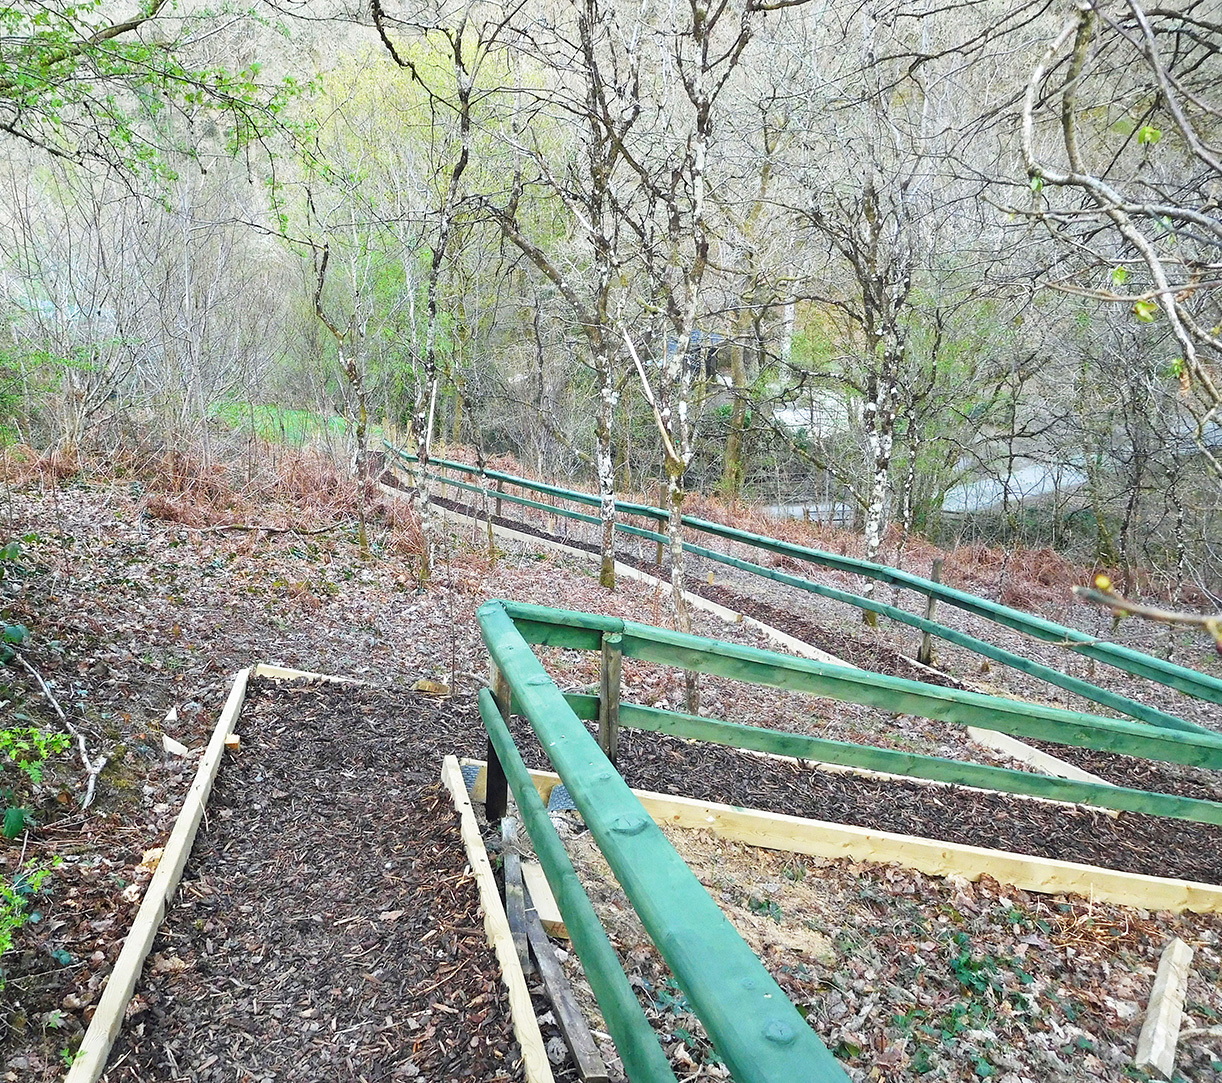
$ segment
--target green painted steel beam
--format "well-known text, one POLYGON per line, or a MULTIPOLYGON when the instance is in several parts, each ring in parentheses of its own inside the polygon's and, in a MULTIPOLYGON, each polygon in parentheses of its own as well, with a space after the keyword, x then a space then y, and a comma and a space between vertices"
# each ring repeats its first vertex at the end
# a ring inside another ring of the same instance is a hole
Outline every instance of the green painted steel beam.
MULTIPOLYGON (((1023 657, 932 620, 917 616, 897 607, 734 557, 687 542, 684 549, 695 555, 833 600, 875 612, 963 647, 983 656, 1129 716, 1157 726, 1189 732, 1213 732, 1204 727, 1023 657)), ((585 522, 600 523, 596 518, 503 493, 503 499, 553 511, 585 522)), ((662 535, 617 522, 617 529, 656 541, 665 541, 662 535)), ((550 645, 585 647, 585 643, 557 642, 550 645)), ((479 491, 477 487, 447 480, 448 484, 479 491)))
MULTIPOLYGON (((599 630, 621 632, 625 656, 719 676, 867 705, 896 713, 909 714, 1063 744, 1213 769, 1222 769, 1222 734, 1172 732, 1132 721, 1109 718, 937 686, 690 635, 613 618, 598 618, 599 630)), ((563 629, 585 615, 537 607, 505 602, 510 617, 522 616, 532 630, 547 623, 563 629)))
MULTIPOLYGON (((460 482, 431 470, 426 470, 425 474, 430 478, 444 484, 468 491, 479 493, 489 498, 542 510, 558 516, 585 523, 601 526, 603 521, 598 517, 579 512, 508 493, 488 490, 479 486, 464 482, 460 482)), ((617 531, 655 542, 667 542, 666 535, 617 521, 614 525, 617 531)), ((413 464, 407 467, 411 472, 419 473, 418 465, 413 464)))
POLYGON ((479 709, 484 724, 516 800, 517 805, 583 968, 632 1083, 676 1083, 675 1076, 654 1031, 645 1016, 604 929, 576 873, 510 733, 488 688, 479 693, 479 709))
POLYGON ((760 684, 807 692, 887 710, 1064 744, 1213 769, 1222 768, 1222 735, 1167 731, 1129 720, 1113 719, 935 686, 884 675, 761 651, 701 638, 625 622, 623 655, 760 684))
POLYGON ((490 601, 479 608, 477 617, 486 646, 569 791, 612 870, 707 1031, 717 1051, 738 1083, 844 1083, 848 1077, 656 826, 566 702, 512 622, 504 604, 490 601))
MULTIPOLYGON (((486 469, 482 471, 476 466, 430 456, 430 462, 473 475, 479 475, 530 490, 556 496, 589 506, 601 507, 601 497, 523 478, 499 471, 486 469)), ((636 515, 664 522, 670 518, 667 512, 650 506, 617 500, 615 504, 617 512, 636 515)), ((418 464, 418 457, 404 452, 388 442, 383 441, 385 447, 407 464, 418 464)))
POLYGON ((576 649, 601 650, 603 633, 615 634, 622 631, 624 622, 618 618, 581 612, 558 610, 551 607, 519 602, 504 602, 519 632, 530 644, 576 649))
MULTIPOLYGON (((1222 825, 1222 803, 1050 776, 791 733, 620 702, 619 715, 620 727, 657 732, 731 747, 942 782, 1103 808, 1222 825)), ((598 696, 572 693, 565 696, 579 718, 590 720, 597 717, 598 696)))
POLYGON ((824 597, 875 612, 963 647, 992 660, 1140 720, 1160 727, 1188 732, 1215 732, 1204 727, 1023 657, 957 630, 890 605, 820 584, 804 578, 746 561, 699 546, 688 544, 685 550, 701 557, 824 597))
MULTIPOLYGON (((448 486, 482 495, 491 500, 500 500, 552 512, 567 518, 587 523, 600 525, 601 521, 598 517, 558 507, 513 494, 500 492, 466 482, 456 480, 432 470, 425 470, 424 473, 431 479, 448 486)), ((414 465, 409 468, 413 473, 420 473, 419 465, 414 465)))
POLYGON ((684 517, 683 524, 709 534, 829 568, 863 575, 876 580, 911 589, 965 611, 1043 640, 1060 644, 1073 651, 1204 700, 1222 704, 1222 680, 1040 618, 897 569, 772 539, 701 519, 684 517))

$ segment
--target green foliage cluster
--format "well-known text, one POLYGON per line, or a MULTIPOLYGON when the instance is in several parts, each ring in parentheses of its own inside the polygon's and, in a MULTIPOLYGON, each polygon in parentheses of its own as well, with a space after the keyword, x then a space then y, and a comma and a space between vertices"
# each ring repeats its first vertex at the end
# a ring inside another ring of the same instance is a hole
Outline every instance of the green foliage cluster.
MULTIPOLYGON (((31 908, 33 901, 56 866, 62 862, 57 857, 50 867, 34 861, 27 862, 12 878, 0 878, 0 959, 11 949, 15 935, 26 923, 36 923, 41 920, 41 913, 31 908)), ((56 955, 56 961, 64 965, 71 961, 61 949, 56 955)), ((0 991, 4 988, 6 981, 4 971, 0 968, 0 991)))
POLYGON ((667 1025, 675 1038, 683 1042, 693 1060, 698 1064, 718 1065, 723 1064, 711 1045, 701 1034, 693 1033, 687 1023, 696 1021, 694 1012, 685 994, 673 978, 669 977, 657 985, 645 978, 640 979, 641 986, 649 1001, 649 1005, 667 1025))
MULTIPOLYGON (((30 542, 36 539, 37 535, 27 535, 22 539, 11 539, 0 548, 0 583, 26 575, 29 569, 21 560, 21 549, 22 541, 30 542)), ((14 658, 15 648, 28 640, 29 632, 22 623, 4 623, 0 628, 0 664, 6 664, 14 658)))
POLYGON ((321 435, 342 435, 347 429, 346 420, 338 415, 325 416, 313 410, 262 403, 253 403, 236 400, 215 403, 211 408, 212 415, 235 431, 251 431, 264 440, 299 447, 321 435))
MULTIPOLYGON (((68 735, 46 731, 21 711, 7 713, 5 725, 0 731, 0 775, 14 771, 30 785, 41 783, 45 763, 50 757, 66 752, 69 746, 68 735)), ((41 888, 52 867, 29 861, 11 878, 0 878, 0 958, 11 948, 15 933, 26 923, 40 920, 39 912, 29 909, 31 901, 41 888)), ((32 814, 20 801, 12 786, 0 791, 0 806, 3 810, 2 832, 5 839, 13 839, 34 825, 32 814)), ((37 540, 34 534, 20 539, 10 539, 0 550, 0 582, 28 574, 29 568, 21 561, 21 542, 37 540)), ((29 631, 21 623, 5 623, 0 631, 0 664, 6 664, 15 657, 15 649, 29 638, 29 631)), ((4 974, 0 969, 0 990, 5 986, 4 974)))
MULTIPOLYGON (((892 1024, 914 1039, 915 1047, 910 1061, 912 1070, 920 1076, 935 1068, 934 1050, 939 1046, 952 1046, 966 1033, 988 1031, 994 1024, 1003 1001, 1008 1003, 1011 1014, 1022 1016, 1032 1011, 1032 996, 1023 990, 1035 981, 1017 959, 979 950, 967 932, 955 930, 944 937, 950 970, 959 985, 960 997, 937 1009, 915 1008, 892 1017, 892 1024)), ((972 1067, 977 1078, 986 1079, 997 1075, 997 1069, 987 1056, 989 1044, 986 1040, 983 1050, 972 1057, 972 1067)), ((1027 916, 1012 908, 1005 920, 1011 924, 1027 926, 1027 916)))
MULTIPOLYGON (((44 765, 50 757, 67 751, 69 744, 68 735, 46 731, 21 711, 9 711, 0 734, 0 771, 15 771, 24 776, 28 785, 37 785, 42 781, 44 765)), ((14 790, 10 786, 0 793, 0 805, 3 809, 3 834, 5 838, 14 838, 34 823, 31 814, 19 801, 14 790)), ((27 574, 29 570, 21 560, 21 541, 34 541, 37 535, 27 535, 22 540, 10 539, 0 550, 0 582, 27 574)), ((0 628, 0 665, 10 663, 16 656, 16 649, 29 639, 29 630, 22 623, 4 623, 0 628)))
POLYGON ((0 445, 11 443, 17 436, 15 422, 25 410, 27 397, 39 400, 61 390, 72 373, 87 376, 98 369, 96 359, 100 350, 112 348, 116 343, 104 342, 90 345, 81 345, 66 353, 44 347, 19 345, 0 349, 0 445))
MULTIPOLYGON (((171 161, 166 116, 173 109, 193 116, 204 110, 222 124, 225 149, 232 153, 276 125, 285 105, 301 88, 291 79, 270 87, 260 82, 257 63, 233 73, 218 67, 195 67, 184 55, 177 39, 190 37, 181 28, 181 16, 168 0, 143 0, 136 12, 123 20, 115 17, 114 7, 103 0, 49 0, 43 3, 22 2, 0 7, 0 34, 6 45, 0 56, 0 124, 11 134, 64 157, 97 159, 165 181, 177 175, 171 161)), ((191 147, 173 146, 174 151, 192 155, 191 147)))

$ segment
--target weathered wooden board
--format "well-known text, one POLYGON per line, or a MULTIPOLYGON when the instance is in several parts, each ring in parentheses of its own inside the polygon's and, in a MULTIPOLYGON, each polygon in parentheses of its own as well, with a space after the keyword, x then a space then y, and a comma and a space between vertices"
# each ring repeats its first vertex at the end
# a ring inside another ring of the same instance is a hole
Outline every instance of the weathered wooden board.
MULTIPOLYGON (((739 808, 731 806, 633 790, 655 822, 711 831, 716 835, 760 847, 835 859, 842 858, 905 866, 934 876, 959 875, 973 881, 987 874, 1004 883, 1043 894, 1078 894, 1098 901, 1172 912, 1222 913, 1222 886, 1171 878, 1155 877, 1012 853, 739 808)), ((531 771, 532 780, 539 792, 550 792, 561 780, 555 773, 531 771)))
POLYGON ((1163 1078, 1170 1080, 1173 1075, 1175 1055, 1181 1024, 1191 961, 1194 953, 1190 947, 1177 937, 1172 940, 1164 950, 1157 970, 1145 1020, 1138 1040, 1135 1065, 1138 1069, 1155 1072, 1163 1078))
POLYGON ((568 939, 568 932, 541 865, 537 861, 526 859, 521 862, 521 871, 525 886, 534 904, 536 913, 544 929, 550 936, 568 939))

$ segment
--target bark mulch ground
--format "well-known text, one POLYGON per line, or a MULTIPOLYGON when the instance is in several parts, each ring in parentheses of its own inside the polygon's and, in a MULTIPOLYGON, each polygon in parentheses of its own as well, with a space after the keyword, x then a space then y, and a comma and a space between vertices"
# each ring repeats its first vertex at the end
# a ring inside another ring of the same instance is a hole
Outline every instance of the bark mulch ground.
POLYGON ((947 841, 1101 866, 1124 871, 1222 884, 1222 827, 1129 813, 1114 818, 1102 812, 962 789, 827 773, 706 744, 691 744, 656 733, 621 732, 618 767, 630 786, 711 801, 947 841))
POLYGON ((518 1080, 522 1072, 498 965, 485 939, 476 883, 468 871, 451 798, 436 782, 441 754, 463 750, 471 730, 452 707, 417 696, 341 685, 267 685, 254 681, 239 726, 243 749, 223 765, 179 893, 169 910, 104 1078, 114 1083, 233 1080, 518 1080))

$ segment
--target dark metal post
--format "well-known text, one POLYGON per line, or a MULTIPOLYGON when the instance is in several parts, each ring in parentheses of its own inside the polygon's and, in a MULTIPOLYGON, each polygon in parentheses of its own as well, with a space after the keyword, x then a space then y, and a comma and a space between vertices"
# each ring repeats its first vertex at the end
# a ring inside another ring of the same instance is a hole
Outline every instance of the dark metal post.
MULTIPOLYGON (((490 738, 487 744, 486 761, 485 813, 490 824, 503 818, 507 810, 508 789, 506 776, 490 738)), ((511 692, 508 684, 499 668, 492 664, 490 676, 491 691, 503 718, 507 723, 511 712, 511 692)))
MULTIPOLYGON (((657 500, 659 509, 667 511, 666 504, 667 490, 664 483, 659 483, 658 494, 657 500)), ((657 543, 656 558, 656 566, 663 566, 665 547, 665 542, 660 541, 657 543)), ((657 525, 657 529, 659 533, 664 533, 663 526, 664 521, 659 521, 657 525)))

